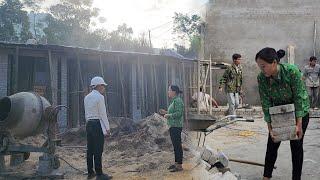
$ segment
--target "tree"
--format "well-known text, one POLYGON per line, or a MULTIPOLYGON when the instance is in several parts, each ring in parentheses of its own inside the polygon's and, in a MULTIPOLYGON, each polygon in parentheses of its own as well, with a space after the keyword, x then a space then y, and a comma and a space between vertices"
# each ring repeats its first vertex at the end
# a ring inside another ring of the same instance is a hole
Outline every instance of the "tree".
POLYGON ((0 40, 2 41, 17 42, 24 42, 32 36, 29 30, 30 25, 29 20, 27 14, 27 12, 23 10, 23 4, 18 0, 4 0, 0 5, 0 40))
POLYGON ((197 57, 198 53, 200 50, 201 39, 200 35, 201 33, 201 29, 204 25, 204 22, 202 21, 200 16, 196 15, 192 15, 190 16, 186 14, 179 13, 175 13, 174 18, 173 16, 174 22, 174 28, 173 26, 174 33, 178 35, 178 38, 182 39, 189 42, 190 47, 188 48, 184 47, 183 45, 175 44, 175 49, 176 47, 177 52, 187 57, 193 58, 197 57))
POLYGON ((33 26, 33 34, 35 39, 39 39, 41 38, 41 34, 40 36, 39 31, 43 28, 43 24, 41 22, 37 22, 37 16, 40 12, 41 8, 41 3, 45 2, 43 1, 45 0, 23 0, 23 3, 26 7, 31 9, 31 11, 33 18, 32 24, 33 26))
POLYGON ((97 8, 93 8, 92 5, 93 0, 84 0, 80 1, 76 0, 61 0, 61 3, 50 7, 50 13, 45 20, 48 26, 44 29, 48 42, 53 44, 76 45, 86 47, 87 42, 90 32, 91 19, 97 17, 99 11, 97 8))

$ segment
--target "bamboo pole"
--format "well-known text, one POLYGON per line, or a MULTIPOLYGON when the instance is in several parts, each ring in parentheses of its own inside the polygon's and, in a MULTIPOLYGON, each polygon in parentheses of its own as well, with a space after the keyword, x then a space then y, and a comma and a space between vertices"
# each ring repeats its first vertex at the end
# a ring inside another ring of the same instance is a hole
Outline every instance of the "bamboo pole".
POLYGON ((200 109, 199 105, 200 103, 200 59, 198 59, 197 64, 197 114, 200 114, 200 109))
MULTIPOLYGON (((212 75, 212 64, 211 53, 210 55, 209 70, 209 79, 210 83, 209 81, 210 87, 210 97, 211 99, 212 98, 213 90, 213 85, 212 80, 213 82, 212 75)), ((210 102, 209 105, 209 112, 211 116, 212 114, 212 100, 210 99, 209 102, 210 102)))
POLYGON ((142 104, 141 109, 142 115, 144 118, 146 114, 145 111, 145 94, 144 79, 144 70, 143 65, 139 56, 139 65, 140 69, 139 73, 140 71, 141 83, 141 100, 142 98, 141 102, 142 104))
POLYGON ((189 103, 188 102, 187 93, 188 95, 186 85, 185 79, 186 81, 185 77, 186 73, 185 72, 185 64, 186 63, 182 62, 182 77, 183 91, 184 105, 185 103, 184 108, 184 122, 186 122, 186 127, 189 128, 189 125, 187 119, 188 119, 187 116, 187 110, 188 110, 187 108, 189 103))

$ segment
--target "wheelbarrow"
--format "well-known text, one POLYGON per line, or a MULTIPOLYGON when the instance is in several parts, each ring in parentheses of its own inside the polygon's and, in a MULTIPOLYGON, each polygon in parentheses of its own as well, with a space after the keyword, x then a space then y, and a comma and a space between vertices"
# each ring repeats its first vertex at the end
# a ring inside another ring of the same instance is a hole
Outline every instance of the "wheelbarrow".
POLYGON ((212 116, 204 114, 189 114, 188 116, 189 130, 192 131, 200 132, 200 136, 198 139, 198 147, 199 147, 202 134, 204 134, 204 138, 203 141, 202 146, 204 146, 206 140, 206 136, 207 136, 213 132, 213 131, 223 127, 234 123, 239 121, 248 122, 254 122, 254 120, 252 119, 243 118, 242 116, 233 115, 229 115, 222 118, 218 119, 212 116), (228 120, 229 121, 224 121, 224 120, 228 120))

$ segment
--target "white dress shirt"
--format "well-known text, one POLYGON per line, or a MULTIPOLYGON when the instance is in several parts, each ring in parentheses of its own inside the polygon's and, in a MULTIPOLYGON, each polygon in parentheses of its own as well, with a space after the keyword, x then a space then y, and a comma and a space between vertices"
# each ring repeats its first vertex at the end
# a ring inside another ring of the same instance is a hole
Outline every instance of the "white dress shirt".
POLYGON ((108 133, 106 132, 110 130, 110 127, 106 112, 105 100, 103 95, 101 94, 96 90, 92 90, 92 92, 87 95, 84 99, 85 115, 87 121, 91 119, 99 119, 103 134, 105 135, 108 133))

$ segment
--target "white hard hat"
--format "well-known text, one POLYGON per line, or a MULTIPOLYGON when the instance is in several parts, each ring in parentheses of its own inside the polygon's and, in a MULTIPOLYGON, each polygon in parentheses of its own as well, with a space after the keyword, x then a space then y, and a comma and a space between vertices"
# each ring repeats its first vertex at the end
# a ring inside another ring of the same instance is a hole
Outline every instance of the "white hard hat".
POLYGON ((91 83, 90 86, 105 85, 106 86, 107 85, 102 77, 97 76, 91 79, 91 83))

